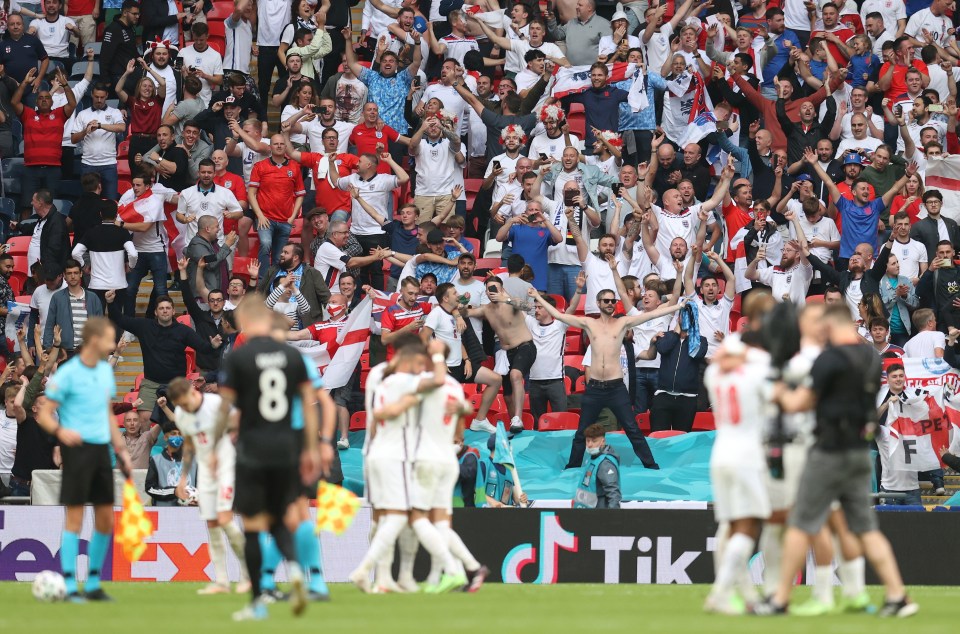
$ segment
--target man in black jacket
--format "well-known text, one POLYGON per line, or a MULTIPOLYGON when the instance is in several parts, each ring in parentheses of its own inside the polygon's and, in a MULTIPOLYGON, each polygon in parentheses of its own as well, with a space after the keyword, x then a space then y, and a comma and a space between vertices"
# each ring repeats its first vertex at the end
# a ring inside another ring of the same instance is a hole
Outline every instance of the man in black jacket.
MULTIPOLYGON (((188 19, 183 26, 189 29, 189 22, 192 18, 192 14, 183 11, 170 13, 169 4, 166 0, 145 0, 140 4, 141 12, 141 20, 143 29, 142 40, 145 44, 156 39, 164 40, 164 33, 167 28, 176 28, 180 20, 188 19)), ((179 38, 171 39, 171 44, 178 47, 180 46, 179 38)))
POLYGON ((950 327, 960 327, 960 271, 954 263, 955 251, 950 241, 944 240, 938 243, 935 254, 930 260, 930 266, 918 282, 916 291, 922 307, 934 309, 939 329, 946 333, 950 327))
POLYGON ((53 198, 51 192, 46 189, 40 189, 35 192, 32 202, 33 210, 39 218, 37 225, 34 231, 39 233, 39 259, 46 266, 54 265, 63 269, 70 254, 69 230, 67 226, 66 217, 53 207, 53 198))
POLYGON ((88 230, 100 225, 105 212, 115 218, 117 211, 117 203, 111 200, 107 200, 102 197, 102 183, 100 175, 96 173, 90 173, 82 176, 80 180, 82 193, 70 210, 69 217, 71 221, 74 238, 73 246, 77 245, 82 239, 88 230))
POLYGON ((101 63, 101 76, 112 86, 116 86, 118 80, 124 74, 128 61, 139 56, 135 28, 139 22, 141 13, 140 4, 135 0, 124 0, 120 14, 106 27, 104 32, 100 57, 101 63))
POLYGON ((298 288, 310 305, 311 309, 307 317, 303 320, 304 326, 319 322, 323 319, 323 308, 329 301, 331 293, 321 274, 317 269, 306 264, 302 246, 298 243, 290 242, 283 247, 280 257, 276 264, 272 265, 263 276, 257 289, 261 294, 269 295, 276 287, 282 278, 289 274, 293 274, 298 283, 298 288))
POLYGON ((787 139, 788 159, 791 164, 803 158, 805 147, 815 148, 821 139, 827 139, 836 117, 836 100, 829 98, 825 99, 826 113, 822 121, 818 121, 817 110, 811 101, 805 99, 800 106, 800 121, 796 124, 787 116, 784 98, 777 100, 776 107, 777 119, 787 139))
MULTIPOLYGON (((210 289, 206 295, 206 300, 209 310, 203 310, 198 304, 192 288, 192 284, 188 283, 189 267, 187 258, 181 258, 178 262, 179 275, 181 292, 188 312, 193 322, 194 329, 201 338, 209 340, 219 336, 226 341, 226 334, 223 328, 222 321, 225 303, 224 293, 218 288, 210 289)), ((219 370, 224 350, 224 345, 208 352, 197 352, 196 362, 198 370, 206 375, 219 370)))
POLYGON ((861 298, 867 293, 879 294, 880 282, 885 274, 890 253, 889 249, 882 249, 877 260, 873 263, 873 249, 869 244, 861 243, 850 258, 845 271, 838 271, 815 256, 811 257, 809 247, 803 246, 803 253, 815 270, 820 272, 822 283, 835 285, 839 288, 853 314, 858 316, 858 306, 861 298))
POLYGON ((938 249, 938 245, 941 241, 940 225, 943 224, 950 242, 954 245, 960 244, 960 228, 956 221, 941 215, 943 200, 942 194, 936 188, 925 192, 923 196, 923 202, 927 213, 926 217, 915 222, 911 228, 910 237, 924 244, 927 250, 928 262, 932 262, 938 249))

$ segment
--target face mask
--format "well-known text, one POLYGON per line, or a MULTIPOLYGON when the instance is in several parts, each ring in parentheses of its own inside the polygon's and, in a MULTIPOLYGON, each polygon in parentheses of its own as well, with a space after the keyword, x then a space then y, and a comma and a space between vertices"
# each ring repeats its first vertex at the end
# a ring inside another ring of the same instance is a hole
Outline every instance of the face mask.
POLYGON ((592 457, 595 457, 599 455, 601 451, 601 447, 587 447, 586 450, 588 454, 592 457))
POLYGON ((182 447, 184 441, 183 437, 178 435, 179 436, 171 436, 167 441, 167 446, 176 451, 182 447))

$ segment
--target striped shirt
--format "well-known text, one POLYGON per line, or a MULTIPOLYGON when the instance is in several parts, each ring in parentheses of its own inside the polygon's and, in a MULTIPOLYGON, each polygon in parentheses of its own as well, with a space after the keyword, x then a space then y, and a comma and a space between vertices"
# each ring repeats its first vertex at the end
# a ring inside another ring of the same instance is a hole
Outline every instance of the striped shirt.
POLYGON ((86 294, 82 291, 80 297, 74 297, 68 290, 74 335, 74 341, 81 341, 81 337, 82 331, 88 316, 85 302, 86 294))

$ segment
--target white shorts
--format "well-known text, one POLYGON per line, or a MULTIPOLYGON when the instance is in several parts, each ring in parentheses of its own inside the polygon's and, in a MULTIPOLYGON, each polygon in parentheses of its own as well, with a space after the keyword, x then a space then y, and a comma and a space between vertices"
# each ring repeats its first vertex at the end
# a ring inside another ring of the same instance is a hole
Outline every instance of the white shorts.
POLYGON ((737 466, 711 466, 710 472, 713 491, 715 519, 719 522, 728 522, 739 519, 754 518, 764 519, 770 516, 770 502, 765 485, 764 468, 753 468, 737 466))
POLYGON ((209 521, 216 520, 219 513, 233 510, 235 490, 236 456, 235 447, 229 437, 225 436, 219 441, 216 449, 218 462, 216 475, 211 473, 205 460, 198 461, 197 490, 199 509, 201 519, 209 521))
POLYGON ((422 511, 426 511, 434 509, 442 509, 448 512, 452 512, 452 501, 453 495, 459 475, 459 464, 454 462, 420 461, 413 466, 412 508, 422 511))
POLYGON ((368 499, 373 508, 378 510, 409 511, 411 507, 411 471, 409 463, 400 460, 380 459, 368 460, 367 477, 368 499))
POLYGON ((768 470, 765 477, 772 510, 784 510, 792 508, 795 503, 801 477, 809 450, 809 444, 795 442, 784 444, 783 453, 783 461, 784 475, 783 479, 773 479, 768 470))

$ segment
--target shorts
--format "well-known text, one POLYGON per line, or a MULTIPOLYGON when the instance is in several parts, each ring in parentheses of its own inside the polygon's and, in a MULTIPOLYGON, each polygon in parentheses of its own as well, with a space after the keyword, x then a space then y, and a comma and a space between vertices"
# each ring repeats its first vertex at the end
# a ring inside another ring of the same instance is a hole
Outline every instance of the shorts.
POLYGON ((530 370, 536 360, 537 354, 537 349, 535 345, 532 341, 528 341, 506 351, 510 370, 519 370, 525 378, 529 376, 530 370))
POLYGON ((475 383, 476 377, 480 367, 471 367, 471 374, 466 377, 465 370, 466 361, 457 366, 448 366, 448 371, 451 377, 462 384, 475 383))
POLYGON ((809 451, 809 445, 795 442, 784 444, 783 451, 783 461, 784 477, 780 479, 774 479, 767 469, 766 476, 766 482, 772 509, 777 510, 786 510, 794 506, 801 478, 809 451))
POLYGON ((232 511, 235 497, 236 466, 235 449, 229 437, 224 437, 218 442, 217 449, 218 466, 216 474, 210 473, 209 469, 202 461, 198 461, 197 486, 197 493, 200 515, 201 519, 209 521, 216 520, 219 513, 232 511))
POLYGON ((710 471, 714 500, 714 509, 715 519, 719 522, 729 522, 735 520, 751 518, 764 519, 770 516, 770 503, 764 482, 765 468, 756 468, 737 466, 711 466, 710 471))
POLYGON ((329 393, 335 405, 342 407, 348 407, 352 393, 352 389, 348 386, 331 389, 329 393))
POLYGON ((459 476, 459 465, 455 462, 421 461, 415 463, 412 470, 413 476, 411 500, 413 508, 420 511, 428 511, 434 509, 442 509, 448 512, 452 512, 452 501, 454 492, 459 476))
POLYGON ((810 452, 802 475, 795 505, 790 515, 789 525, 811 535, 816 534, 828 519, 834 499, 838 501, 851 531, 857 535, 876 530, 878 526, 871 499, 872 481, 872 460, 866 448, 829 452, 814 447, 810 452))
POLYGON ((401 460, 384 459, 368 461, 367 498, 375 510, 403 511, 409 511, 411 507, 411 469, 409 463, 401 460))
POLYGON ((109 445, 85 443, 77 447, 61 446, 62 464, 62 476, 60 502, 66 506, 74 506, 86 504, 101 505, 112 505, 114 501, 114 478, 109 445))
POLYGON ((141 383, 138 395, 142 402, 137 411, 144 411, 153 412, 157 398, 157 390, 165 386, 165 384, 161 384, 145 378, 141 383))
POLYGON ((238 462, 236 470, 236 490, 233 507, 236 512, 246 517, 251 517, 265 512, 277 520, 283 518, 288 508, 298 497, 300 486, 299 466, 295 463, 285 465, 257 466, 238 462))

